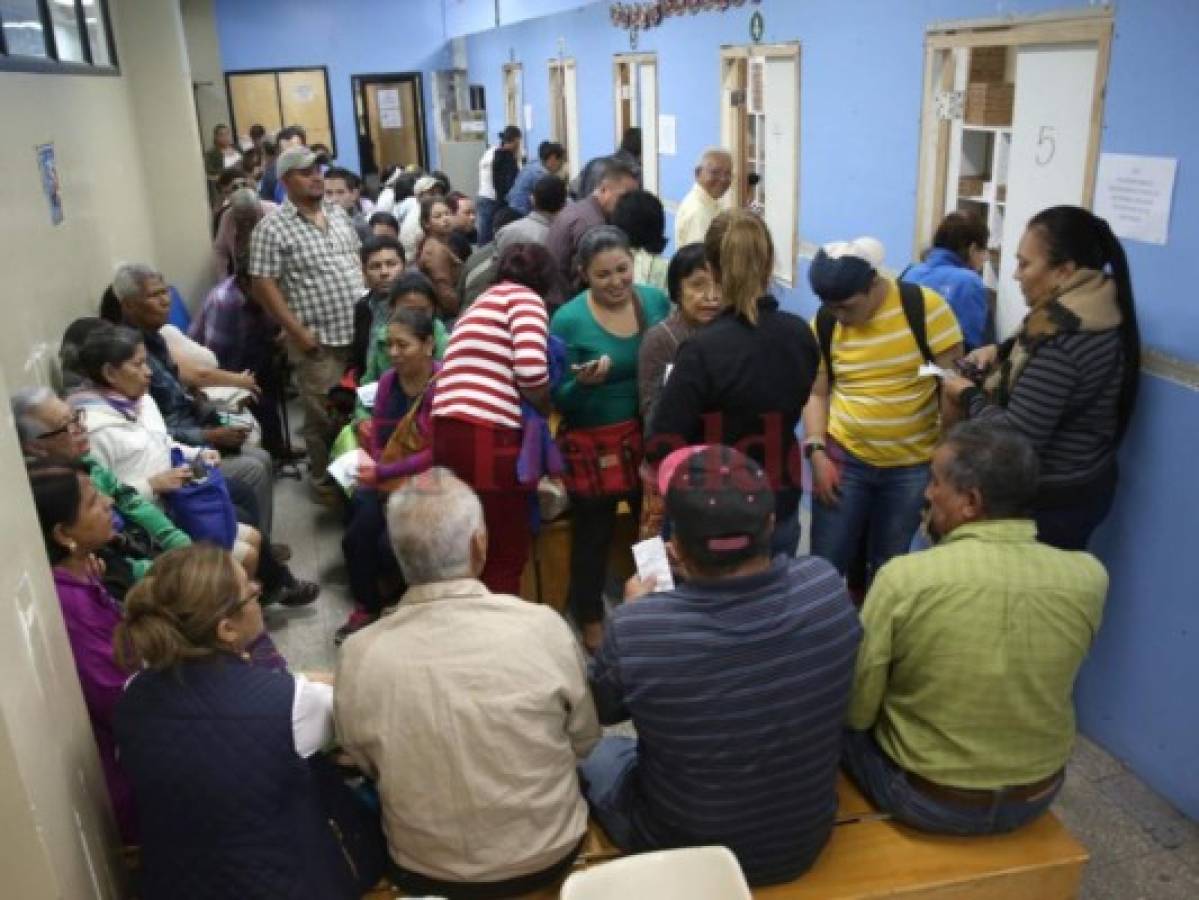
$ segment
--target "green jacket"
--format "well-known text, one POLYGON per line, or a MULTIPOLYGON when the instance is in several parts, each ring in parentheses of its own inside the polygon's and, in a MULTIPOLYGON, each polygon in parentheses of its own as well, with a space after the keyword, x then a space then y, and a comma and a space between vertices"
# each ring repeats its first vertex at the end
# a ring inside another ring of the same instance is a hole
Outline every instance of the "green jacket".
POLYGON ((85 467, 93 483, 100 492, 113 499, 115 508, 125 520, 141 528, 154 542, 157 547, 166 550, 190 545, 191 538, 176 526, 158 506, 138 493, 136 489, 122 482, 92 456, 86 455, 79 460, 85 467))

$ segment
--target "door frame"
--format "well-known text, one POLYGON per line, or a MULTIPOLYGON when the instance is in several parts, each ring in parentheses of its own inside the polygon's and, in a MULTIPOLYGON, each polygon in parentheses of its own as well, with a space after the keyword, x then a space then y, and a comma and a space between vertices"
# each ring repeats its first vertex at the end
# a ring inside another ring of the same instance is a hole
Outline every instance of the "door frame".
POLYGON ((516 125, 524 131, 525 125, 523 118, 524 93, 523 74, 523 65, 519 62, 509 62, 502 65, 502 80, 505 110, 504 115, 505 119, 513 119, 504 123, 506 125, 516 125), (514 94, 515 104, 514 116, 508 116, 508 103, 511 95, 509 89, 514 86, 515 88, 514 94))
POLYGON ((1111 51, 1114 17, 1110 7, 1005 19, 958 20, 932 24, 926 32, 917 181, 917 201, 912 253, 916 259, 930 241, 945 209, 951 122, 937 118, 936 94, 952 90, 954 77, 953 50, 987 46, 1015 47, 1052 44, 1094 44, 1097 48, 1096 65, 1082 202, 1089 207, 1093 202, 1111 51))
MULTIPOLYGON (((314 71, 320 71, 324 79, 326 104, 326 113, 329 125, 330 151, 333 158, 337 157, 337 138, 333 115, 328 67, 324 65, 307 65, 305 66, 275 67, 254 69, 225 70, 224 75, 226 95, 229 99, 230 126, 235 138, 238 133, 236 114, 232 100, 233 94, 230 80, 231 76, 250 75, 275 75, 276 96, 280 98, 278 75, 288 73, 314 71)), ((284 121, 280 102, 280 116, 281 128, 286 127, 290 124, 284 121)))
POLYGON ((550 139, 561 143, 567 151, 566 167, 568 176, 572 177, 580 173, 583 167, 583 160, 578 158, 581 151, 580 142, 577 78, 577 61, 571 57, 555 57, 548 60, 547 72, 548 76, 550 106, 549 115, 549 126, 550 139), (562 134, 556 134, 556 111, 553 107, 555 69, 560 73, 563 108, 562 134))
POLYGON ((418 164, 422 169, 428 169, 428 138, 423 85, 423 77, 421 71, 404 71, 385 73, 357 73, 350 76, 355 120, 355 134, 359 149, 359 175, 364 181, 370 173, 377 175, 381 170, 377 163, 373 172, 369 173, 365 171, 361 150, 363 139, 370 141, 369 128, 366 122, 366 84, 371 83, 406 81, 413 81, 415 85, 416 101, 416 116, 419 123, 419 137, 417 142, 418 164))
POLYGON ((653 65, 654 119, 648 126, 653 129, 653 183, 656 193, 660 193, 660 151, 658 147, 658 122, 660 93, 658 56, 656 52, 638 52, 634 53, 618 53, 613 55, 614 147, 620 147, 625 127, 636 126, 642 129, 643 150, 642 169, 647 169, 644 154, 645 131, 647 126, 639 121, 625 124, 622 117, 621 71, 626 68, 630 74, 630 89, 638 114, 643 111, 640 77, 642 65, 653 65))

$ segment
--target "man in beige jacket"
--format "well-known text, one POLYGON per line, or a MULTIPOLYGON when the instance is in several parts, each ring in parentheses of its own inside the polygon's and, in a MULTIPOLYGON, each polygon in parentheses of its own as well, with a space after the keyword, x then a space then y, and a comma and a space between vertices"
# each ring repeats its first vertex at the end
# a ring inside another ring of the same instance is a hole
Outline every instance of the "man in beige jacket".
POLYGON ((570 867, 587 824, 587 806, 581 795, 575 766, 596 744, 601 733, 586 681, 585 662, 569 627, 553 609, 489 591, 477 578, 485 561, 487 542, 481 507, 473 491, 444 468, 435 468, 399 489, 387 505, 392 545, 409 588, 394 611, 349 638, 342 648, 336 683, 335 712, 339 742, 358 767, 377 782, 395 882, 409 893, 456 895, 469 884, 473 896, 509 896, 533 891, 557 881, 570 867))

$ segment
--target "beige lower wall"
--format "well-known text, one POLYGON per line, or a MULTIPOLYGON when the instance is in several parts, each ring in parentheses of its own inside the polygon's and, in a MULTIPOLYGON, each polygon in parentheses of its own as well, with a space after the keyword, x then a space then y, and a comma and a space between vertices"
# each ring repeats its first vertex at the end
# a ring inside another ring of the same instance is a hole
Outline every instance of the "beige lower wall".
POLYGON ((4 535, 4 563, 0 568, 0 823, 0 895, 27 900, 119 897, 116 834, 90 728, 48 567, 9 410, 9 388, 46 380, 46 357, 55 355, 64 327, 76 317, 95 314, 101 293, 119 262, 144 261, 157 265, 195 303, 210 279, 208 214, 198 129, 179 7, 175 0, 114 0, 110 3, 122 73, 118 76, 78 76, 0 72, 0 272, 0 417, 0 534, 4 535), (61 225, 52 225, 34 148, 54 143, 65 219, 61 225))

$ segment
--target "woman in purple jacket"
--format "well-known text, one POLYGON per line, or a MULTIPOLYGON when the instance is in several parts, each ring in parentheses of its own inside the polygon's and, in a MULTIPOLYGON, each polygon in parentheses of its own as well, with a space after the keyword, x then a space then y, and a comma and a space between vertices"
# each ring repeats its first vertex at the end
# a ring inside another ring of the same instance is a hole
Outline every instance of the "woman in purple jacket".
POLYGON ((97 490, 82 467, 38 463, 29 469, 35 504, 71 648, 121 837, 127 843, 137 843, 137 833, 130 782, 117 764, 112 726, 113 710, 129 675, 115 662, 113 651, 114 632, 123 614, 99 579, 100 569, 95 553, 113 537, 112 501, 97 490))
POLYGON ((399 307, 393 312, 387 326, 387 351, 392 367, 380 377, 363 456, 357 472, 357 484, 342 545, 356 608, 335 636, 339 643, 353 632, 376 620, 385 604, 379 581, 383 578, 399 580, 399 568, 390 545, 384 511, 388 494, 404 479, 425 471, 432 465, 432 410, 436 374, 442 365, 434 359, 435 341, 432 317, 423 311, 399 307), (404 427, 404 433, 396 435, 399 427, 404 427))

